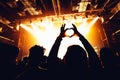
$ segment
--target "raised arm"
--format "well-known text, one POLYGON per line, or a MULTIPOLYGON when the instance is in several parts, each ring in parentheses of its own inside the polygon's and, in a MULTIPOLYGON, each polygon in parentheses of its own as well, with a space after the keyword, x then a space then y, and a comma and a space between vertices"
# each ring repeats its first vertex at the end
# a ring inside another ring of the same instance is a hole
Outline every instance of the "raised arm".
POLYGON ((58 57, 57 58, 59 48, 62 38, 63 36, 64 38, 65 30, 64 29, 65 25, 62 25, 60 34, 59 35, 56 39, 50 51, 48 58, 48 63, 51 65, 55 65, 57 63, 58 57))
POLYGON ((101 64, 99 59, 95 51, 91 45, 88 41, 89 40, 85 39, 85 37, 81 34, 79 33, 75 25, 73 24, 72 23, 73 27, 74 33, 77 35, 84 46, 88 54, 89 58, 89 64, 91 68, 96 69, 101 68, 101 64))

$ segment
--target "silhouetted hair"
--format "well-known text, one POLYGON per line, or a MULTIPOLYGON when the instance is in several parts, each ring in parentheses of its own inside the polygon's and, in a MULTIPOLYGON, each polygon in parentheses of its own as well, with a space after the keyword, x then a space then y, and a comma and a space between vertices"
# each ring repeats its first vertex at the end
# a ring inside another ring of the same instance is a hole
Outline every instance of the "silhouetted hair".
POLYGON ((65 54, 64 59, 65 63, 69 65, 70 63, 70 65, 74 65, 74 64, 79 66, 80 64, 80 66, 85 65, 83 66, 87 65, 87 58, 86 53, 84 49, 78 45, 71 45, 73 46, 69 46, 67 50, 66 55, 65 54))
POLYGON ((100 58, 105 66, 105 64, 115 64, 115 57, 116 59, 114 51, 110 48, 103 47, 105 48, 101 48, 100 53, 100 58))
POLYGON ((38 64, 40 60, 41 61, 42 60, 44 53, 45 48, 41 47, 43 46, 36 45, 32 47, 31 47, 29 51, 30 51, 29 58, 30 65, 31 64, 38 64))
POLYGON ((42 46, 36 45, 30 48, 30 53, 29 57, 40 56, 44 55, 44 50, 45 50, 42 46))
POLYGON ((1 43, 0 49, 1 53, 2 51, 1 58, 9 61, 15 59, 17 58, 15 57, 17 57, 19 52, 19 48, 18 47, 14 45, 8 44, 3 43, 2 45, 1 43))

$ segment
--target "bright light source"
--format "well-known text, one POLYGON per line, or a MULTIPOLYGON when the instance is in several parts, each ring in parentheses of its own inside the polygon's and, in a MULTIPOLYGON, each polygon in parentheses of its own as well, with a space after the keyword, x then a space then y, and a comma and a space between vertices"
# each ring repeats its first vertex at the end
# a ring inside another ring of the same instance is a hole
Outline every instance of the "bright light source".
MULTIPOLYGON (((36 40, 37 41, 33 41, 33 42, 37 42, 35 43, 42 46, 46 49, 45 55, 48 56, 49 54, 49 52, 51 48, 54 43, 55 39, 56 39, 60 32, 60 28, 62 24, 63 23, 48 21, 49 20, 45 20, 41 22, 37 22, 35 23, 33 22, 28 26, 24 24, 20 24, 21 27, 32 34, 32 35, 29 36, 34 36, 36 40)), ((71 38, 67 37, 65 37, 62 41, 59 49, 58 56, 59 58, 63 58, 63 57, 66 52, 68 46, 75 44, 77 44, 81 46, 82 44, 79 40, 77 36, 72 36, 71 38)), ((94 19, 89 23, 87 23, 87 20, 89 19, 85 18, 82 24, 80 22, 79 24, 77 23, 77 25, 75 24, 79 32, 85 36, 87 35, 90 30, 92 25, 97 21, 99 17, 97 17, 94 19)), ((66 20, 66 24, 65 28, 67 29, 68 28, 67 32, 66 30, 66 35, 70 36, 74 34, 74 31, 71 29, 69 28, 73 28, 72 23, 73 23, 74 25, 75 21, 71 20, 72 21, 68 21, 68 23, 66 20)), ((77 20, 76 23, 77 22, 78 22, 77 20)))
POLYGON ((34 34, 33 30, 27 26, 23 24, 20 24, 21 27, 27 31, 33 34, 34 34))
POLYGON ((3 29, 4 28, 0 27, 0 33, 2 33, 3 29))
POLYGON ((63 59, 64 56, 67 51, 68 46, 75 45, 79 45, 84 48, 82 43, 80 42, 79 37, 75 36, 74 36, 70 38, 68 37, 64 37, 62 41, 61 40, 61 44, 58 52, 58 57, 62 59, 63 59))
POLYGON ((94 18, 89 24, 87 21, 89 19, 86 18, 84 22, 78 27, 78 30, 81 34, 86 35, 87 35, 91 28, 99 18, 100 17, 98 17, 94 18))
POLYGON ((19 30, 19 25, 17 25, 16 28, 16 30, 20 31, 19 30))
POLYGON ((74 36, 74 31, 72 29, 68 29, 65 33, 66 37, 72 37, 73 34, 74 36))
POLYGON ((90 4, 90 2, 85 1, 87 2, 84 1, 77 4, 79 5, 78 12, 85 11, 86 9, 88 4, 90 4))

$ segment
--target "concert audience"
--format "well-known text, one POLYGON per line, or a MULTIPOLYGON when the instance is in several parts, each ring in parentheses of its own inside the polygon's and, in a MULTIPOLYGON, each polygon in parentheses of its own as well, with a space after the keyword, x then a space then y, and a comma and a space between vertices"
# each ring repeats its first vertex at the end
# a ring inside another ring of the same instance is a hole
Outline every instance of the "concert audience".
POLYGON ((0 43, 0 80, 15 80, 16 74, 16 59, 18 55, 19 51, 19 48, 13 45, 8 44, 4 43, 0 43))
POLYGON ((88 40, 79 32, 74 24, 71 25, 74 27, 67 29, 65 29, 66 24, 65 26, 65 24, 61 26, 61 28, 60 33, 56 39, 52 47, 48 56, 44 56, 44 54, 45 48, 41 46, 37 45, 32 46, 29 50, 29 55, 28 57, 24 57, 18 64, 16 64, 16 60, 19 53, 19 48, 16 46, 10 44, 0 43, 0 52, 1 50, 0 57, 0 80, 115 80, 120 79, 119 75, 120 73, 120 56, 115 54, 118 53, 112 49, 112 48, 108 47, 110 48, 105 47, 101 48, 99 53, 100 55, 100 57, 98 57, 98 56, 94 49, 88 40), (59 46, 60 48, 61 43, 64 39, 62 38, 67 37, 65 34, 65 32, 70 29, 74 31, 74 34, 70 36, 69 37, 70 38, 74 36, 76 36, 78 37, 80 42, 83 44, 84 48, 79 45, 72 45, 68 46, 66 53, 63 58, 64 59, 60 59, 58 56, 59 46))
POLYGON ((50 80, 55 80, 57 79, 62 80, 66 79, 64 80, 72 80, 76 79, 80 80, 80 79, 84 80, 91 79, 93 80, 100 79, 99 76, 100 70, 101 72, 102 67, 100 63, 100 61, 96 53, 93 48, 90 44, 85 38, 84 36, 79 33, 75 25, 73 24, 74 35, 78 36, 80 41, 82 42, 86 50, 86 51, 83 48, 78 45, 72 45, 68 47, 66 54, 63 59, 63 60, 58 59, 57 54, 58 56, 58 50, 63 37, 65 37, 65 32, 67 31, 63 28, 65 28, 65 25, 62 25, 61 29, 61 33, 60 34, 57 38, 55 42, 52 47, 52 48, 48 57, 48 68, 50 75, 50 80), (88 57, 87 59, 87 54, 88 52, 88 57), (87 53, 85 52, 87 51, 87 53))
POLYGON ((39 80, 46 80, 47 79, 47 75, 46 60, 47 60, 45 56, 44 55, 44 51, 45 49, 41 46, 36 45, 32 47, 31 47, 29 51, 30 53, 29 54, 28 61, 27 65, 26 65, 24 70, 16 77, 16 80, 32 80, 30 79, 39 80))

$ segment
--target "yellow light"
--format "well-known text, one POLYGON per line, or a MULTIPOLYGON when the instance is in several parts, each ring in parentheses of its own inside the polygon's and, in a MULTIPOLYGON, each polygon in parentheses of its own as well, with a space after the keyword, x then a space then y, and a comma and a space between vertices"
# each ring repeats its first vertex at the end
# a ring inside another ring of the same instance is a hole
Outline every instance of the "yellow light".
POLYGON ((1 26, 0 29, 0 33, 2 33, 3 28, 1 26))
POLYGON ((19 30, 19 25, 17 25, 16 28, 16 30, 20 31, 19 30))
POLYGON ((74 36, 74 31, 71 29, 67 30, 65 33, 66 37, 72 37, 73 34, 74 36))
POLYGON ((81 25, 78 26, 78 30, 82 35, 86 35, 88 33, 87 28, 88 30, 88 26, 86 29, 87 23, 88 25, 87 20, 89 19, 85 18, 81 25))
POLYGON ((87 21, 89 19, 86 18, 84 22, 78 27, 78 31, 82 34, 86 36, 89 32, 91 28, 99 18, 100 17, 98 17, 94 18, 89 24, 87 21))
POLYGON ((58 52, 58 57, 62 59, 63 59, 64 56, 67 50, 68 46, 73 45, 79 45, 84 48, 82 43, 80 42, 79 37, 75 36, 74 36, 70 38, 68 37, 64 37, 62 41, 61 40, 61 44, 58 52))
MULTIPOLYGON (((45 55, 48 56, 49 54, 49 52, 51 48, 54 43, 55 39, 56 39, 60 32, 60 28, 62 24, 62 21, 61 23, 57 22, 47 21, 49 20, 45 20, 41 22, 38 22, 34 23, 34 22, 29 25, 32 27, 27 26, 24 24, 20 24, 21 27, 32 34, 32 36, 34 36, 36 40, 36 44, 43 46, 45 49, 46 47, 46 50, 45 55)), ((60 46, 58 53, 58 57, 62 59, 64 56, 67 50, 67 47, 74 44, 77 44, 83 47, 84 48, 81 42, 80 42, 78 37, 77 36, 73 36, 70 38, 71 37, 67 37, 63 38, 63 39, 60 46)), ((85 36, 87 35, 90 30, 92 25, 97 21, 98 17, 97 17, 94 19, 89 23, 87 23, 87 20, 89 19, 85 18, 82 24, 80 23, 76 25, 77 28, 79 32, 85 36)), ((74 34, 74 31, 71 29, 69 29, 73 27, 72 24, 73 23, 74 25, 75 21, 73 20, 67 22, 66 20, 66 25, 65 27, 66 29, 69 28, 66 32, 66 35, 70 36, 74 34)), ((65 23, 64 20, 63 22, 65 23)))
POLYGON ((34 34, 33 30, 27 26, 23 24, 20 24, 21 27, 31 33, 34 34))

